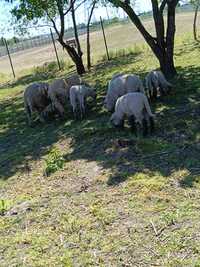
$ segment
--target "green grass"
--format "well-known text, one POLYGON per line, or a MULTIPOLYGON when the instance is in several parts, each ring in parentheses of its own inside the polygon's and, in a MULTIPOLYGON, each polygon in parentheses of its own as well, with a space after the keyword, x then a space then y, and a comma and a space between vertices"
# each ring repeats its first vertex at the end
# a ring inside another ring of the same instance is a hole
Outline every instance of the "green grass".
POLYGON ((96 87, 98 92, 96 104, 90 102, 87 118, 82 121, 74 121, 72 114, 68 108, 64 122, 57 119, 43 125, 36 121, 33 129, 27 126, 23 106, 23 89, 30 83, 37 80, 46 81, 67 74, 65 71, 57 72, 54 66, 46 66, 48 70, 46 76, 31 73, 0 89, 0 224, 0 266, 59 266, 170 266, 200 266, 199 206, 200 178, 199 158, 200 150, 200 115, 200 76, 199 45, 194 43, 187 36, 176 40, 175 59, 178 72, 178 76, 172 81, 174 85, 172 94, 152 104, 152 108, 156 116, 156 130, 154 134, 145 138, 133 136, 127 126, 124 131, 117 131, 108 124, 110 115, 103 109, 102 105, 108 81, 114 73, 122 71, 136 73, 143 77, 150 70, 158 67, 157 62, 146 46, 134 47, 130 50, 121 50, 113 53, 111 62, 99 62, 83 78, 96 87), (118 140, 124 141, 130 144, 120 147, 118 140), (47 167, 50 175, 44 174, 47 167))

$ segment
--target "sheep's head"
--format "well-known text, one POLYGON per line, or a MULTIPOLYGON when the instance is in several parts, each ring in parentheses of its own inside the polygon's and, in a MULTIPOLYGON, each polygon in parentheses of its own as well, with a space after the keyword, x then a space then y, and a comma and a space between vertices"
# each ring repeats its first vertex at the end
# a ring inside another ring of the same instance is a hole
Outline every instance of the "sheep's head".
POLYGON ((113 113, 110 119, 110 123, 114 126, 118 128, 123 128, 124 126, 124 121, 122 117, 122 119, 117 116, 116 113, 113 113))
POLYGON ((110 112, 112 112, 114 109, 115 104, 115 100, 111 97, 108 95, 105 97, 104 103, 104 107, 110 112))

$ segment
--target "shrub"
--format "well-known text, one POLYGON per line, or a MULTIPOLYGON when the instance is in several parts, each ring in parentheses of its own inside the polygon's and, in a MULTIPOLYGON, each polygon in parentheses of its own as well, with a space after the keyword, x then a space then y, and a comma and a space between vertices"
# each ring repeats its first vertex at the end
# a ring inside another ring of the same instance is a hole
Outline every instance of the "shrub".
POLYGON ((59 148, 52 148, 49 153, 47 159, 45 161, 46 165, 45 170, 44 172, 46 176, 48 176, 53 173, 63 168, 64 164, 64 159, 59 150, 57 149, 59 148))

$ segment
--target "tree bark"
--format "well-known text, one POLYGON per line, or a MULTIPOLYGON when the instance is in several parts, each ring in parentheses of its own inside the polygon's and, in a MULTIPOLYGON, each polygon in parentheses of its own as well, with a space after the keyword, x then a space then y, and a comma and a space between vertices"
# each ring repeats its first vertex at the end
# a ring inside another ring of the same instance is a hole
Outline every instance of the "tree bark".
POLYGON ((175 12, 176 6, 173 2, 172 4, 168 4, 167 20, 167 24, 166 43, 166 60, 165 65, 161 67, 161 68, 166 75, 169 76, 173 76, 177 74, 174 63, 174 41, 176 29, 175 21, 175 17, 176 13, 175 12))
POLYGON ((62 46, 67 52, 71 58, 74 63, 75 63, 77 71, 78 74, 81 75, 85 73, 85 69, 82 59, 82 57, 80 57, 74 47, 70 46, 71 45, 66 44, 62 38, 57 39, 62 46))
POLYGON ((91 67, 91 58, 90 43, 90 24, 92 16, 96 3, 96 1, 94 1, 92 5, 92 6, 89 16, 87 26, 87 67, 89 71, 91 67))
POLYGON ((59 0, 56 0, 60 18, 60 29, 59 31, 54 20, 47 14, 49 17, 58 36, 58 40, 61 45, 67 52, 76 66, 77 72, 80 76, 81 75, 84 73, 85 73, 85 68, 82 59, 82 54, 83 54, 80 47, 80 43, 78 38, 78 34, 77 30, 75 17, 74 2, 76 0, 71 0, 71 4, 70 7, 67 12, 64 13, 63 8, 63 6, 59 0), (74 19, 73 20, 74 25, 74 29, 76 32, 76 38, 78 54, 74 47, 72 47, 64 42, 64 38, 65 20, 65 16, 70 10, 72 11, 74 19))
POLYGON ((77 50, 77 51, 72 47, 71 46, 67 46, 65 47, 67 51, 72 58, 72 59, 76 65, 77 73, 81 75, 84 73, 85 73, 85 69, 82 58, 83 53, 81 49, 78 33, 76 21, 75 14, 74 4, 73 0, 71 0, 71 11, 73 24, 75 40, 76 40, 77 50))
POLYGON ((74 4, 72 0, 71 1, 71 7, 72 7, 71 9, 72 19, 74 31, 74 34, 76 42, 78 54, 81 58, 83 54, 84 53, 82 53, 80 44, 79 39, 77 27, 75 15, 74 4))
POLYGON ((198 41, 197 32, 197 17, 200 3, 199 1, 196 5, 195 10, 194 16, 193 27, 193 32, 194 40, 197 41, 198 41))

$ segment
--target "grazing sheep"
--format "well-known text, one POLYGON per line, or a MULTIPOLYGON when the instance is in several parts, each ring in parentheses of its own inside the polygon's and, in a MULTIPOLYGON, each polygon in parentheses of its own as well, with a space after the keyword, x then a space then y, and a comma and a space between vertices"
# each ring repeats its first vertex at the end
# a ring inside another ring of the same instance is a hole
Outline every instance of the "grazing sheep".
POLYGON ((74 116, 76 117, 77 105, 77 101, 79 104, 81 119, 85 113, 85 104, 86 98, 90 96, 91 97, 94 99, 96 99, 96 94, 95 90, 85 85, 75 85, 70 88, 70 102, 73 109, 74 116))
POLYGON ((33 83, 26 88, 24 92, 24 105, 28 120, 28 124, 31 125, 32 121, 31 117, 33 112, 36 111, 39 113, 39 118, 42 123, 44 121, 45 113, 42 113, 42 112, 50 103, 51 102, 49 98, 48 97, 48 90, 49 86, 48 83, 33 83))
POLYGON ((132 129, 132 130, 136 131, 135 132, 137 136, 137 132, 136 123, 139 123, 142 127, 143 125, 143 133, 144 137, 147 133, 148 129, 148 121, 150 124, 150 130, 153 131, 154 127, 154 119, 153 121, 154 116, 151 111, 147 98, 143 93, 137 92, 133 93, 129 93, 120 97, 117 101, 115 107, 115 111, 112 115, 110 120, 113 125, 117 127, 123 127, 124 125, 124 120, 125 116, 127 116, 132 129))
POLYGON ((170 90, 172 86, 172 84, 167 81, 165 77, 161 71, 150 71, 145 78, 145 85, 147 92, 148 95, 150 99, 157 98, 157 92, 159 91, 161 96, 164 95, 166 95, 170 90))
POLYGON ((122 74, 118 74, 114 75, 108 85, 108 89, 107 94, 105 98, 105 103, 104 101, 105 107, 109 110, 107 111, 112 111, 118 98, 119 97, 126 94, 126 93, 133 92, 140 92, 144 93, 144 88, 142 82, 138 76, 133 74, 126 74, 128 75, 122 74))
POLYGON ((69 100, 69 91, 71 87, 72 86, 81 84, 82 80, 81 80, 80 76, 76 75, 72 75, 72 76, 65 79, 57 79, 52 82, 49 87, 48 94, 48 95, 51 100, 53 105, 60 115, 61 116, 65 115, 64 114, 64 107, 63 107, 67 100, 69 100))

